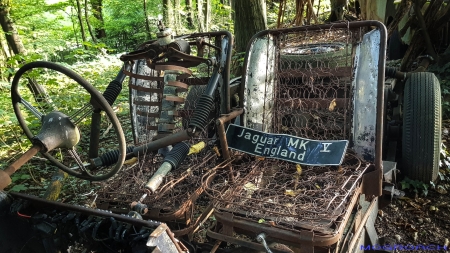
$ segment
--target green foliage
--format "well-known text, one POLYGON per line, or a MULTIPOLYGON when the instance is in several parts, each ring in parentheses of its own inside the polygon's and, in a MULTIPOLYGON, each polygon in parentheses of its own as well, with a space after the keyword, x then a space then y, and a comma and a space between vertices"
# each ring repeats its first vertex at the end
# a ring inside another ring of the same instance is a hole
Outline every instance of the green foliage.
MULTIPOLYGON (((0 166, 4 168, 14 161, 30 147, 31 143, 24 134, 18 123, 12 107, 10 83, 2 82, 0 86, 0 166)), ((93 56, 93 60, 86 62, 77 62, 71 65, 65 64, 83 77, 101 92, 104 91, 109 82, 116 76, 122 64, 116 55, 106 55, 98 54, 93 56)), ((80 106, 77 102, 78 94, 68 94, 69 89, 69 85, 79 85, 62 80, 57 80, 51 76, 47 76, 46 83, 47 87, 51 88, 46 91, 52 94, 59 94, 62 96, 71 96, 70 100, 53 101, 59 108, 76 108, 80 106)), ((29 166, 28 169, 23 168, 17 171, 12 177, 13 184, 10 191, 23 191, 35 188, 42 188, 36 180, 31 180, 30 172, 38 170, 42 163, 40 160, 40 166, 29 166)), ((114 105, 115 111, 124 111, 123 108, 128 108, 128 93, 127 86, 124 84, 124 89, 114 105)), ((34 116, 23 113, 29 127, 33 131, 42 125, 34 116)), ((38 79, 45 77, 45 73, 39 72, 32 72, 31 77, 38 79)), ((46 178, 50 178, 50 174, 56 169, 52 166, 40 172, 49 174, 46 178)), ((28 101, 33 101, 33 98, 24 98, 28 101)), ((28 55, 24 59, 29 60, 28 55)))
MULTIPOLYGON (((121 51, 124 50, 132 50, 139 44, 150 38, 150 35, 146 33, 144 14, 141 0, 140 1, 103 0, 104 8, 103 6, 105 22, 105 29, 108 36, 106 40, 107 45, 121 51)), ((149 16, 155 15, 155 18, 159 13, 157 7, 157 1, 148 1, 149 16)), ((156 30, 156 25, 152 27, 156 30)))
POLYGON ((407 177, 405 177, 400 183, 402 191, 403 190, 411 190, 415 193, 418 194, 420 193, 427 197, 428 194, 428 189, 430 185, 424 183, 418 180, 413 180, 407 177))

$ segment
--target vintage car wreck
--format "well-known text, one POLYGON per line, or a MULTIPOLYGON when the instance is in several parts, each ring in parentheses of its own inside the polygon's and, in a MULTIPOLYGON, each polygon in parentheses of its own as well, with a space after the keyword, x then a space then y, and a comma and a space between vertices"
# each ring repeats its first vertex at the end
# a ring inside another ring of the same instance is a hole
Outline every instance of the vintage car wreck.
MULTIPOLYGON (((395 189, 396 161, 402 141, 398 122, 402 122, 401 107, 405 115, 412 114, 396 88, 396 83, 411 85, 412 80, 434 80, 434 75, 427 73, 404 74, 391 69, 386 72, 399 80, 385 77, 386 27, 379 21, 361 21, 261 31, 254 36, 246 53, 242 78, 230 79, 232 36, 228 31, 194 34, 172 38, 169 29, 162 27, 157 40, 142 44, 137 51, 123 55, 124 67, 102 95, 85 80, 62 66, 45 62, 29 63, 18 71, 12 84, 12 101, 20 124, 34 145, 22 158, 0 173, 0 188, 5 188, 10 175, 38 152, 68 174, 92 181, 108 180, 96 190, 95 208, 62 203, 19 193, 1 193, 0 218, 0 248, 13 252, 57 252, 80 247, 97 252, 235 252, 239 247, 268 252, 360 252, 370 246, 389 242, 377 236, 374 226, 382 194, 390 198, 400 193, 395 189), (62 74, 84 88, 85 95, 81 108, 65 108, 61 105, 49 106, 54 100, 23 95, 28 80, 48 72, 62 74), (127 146, 121 125, 111 107, 121 90, 123 79, 129 75, 130 107, 134 146, 127 146), (116 150, 100 149, 106 141, 102 136, 105 118, 116 133, 116 150), (31 128, 25 118, 26 114, 34 115, 41 123, 41 129, 31 128), (136 159, 133 165, 123 162, 136 159)), ((436 165, 431 161, 421 177, 431 180, 436 179, 436 165)), ((437 103, 438 91, 434 90, 429 102, 437 103)), ((437 114, 430 124, 441 124, 437 114)), ((427 148, 441 145, 439 140, 427 148)))

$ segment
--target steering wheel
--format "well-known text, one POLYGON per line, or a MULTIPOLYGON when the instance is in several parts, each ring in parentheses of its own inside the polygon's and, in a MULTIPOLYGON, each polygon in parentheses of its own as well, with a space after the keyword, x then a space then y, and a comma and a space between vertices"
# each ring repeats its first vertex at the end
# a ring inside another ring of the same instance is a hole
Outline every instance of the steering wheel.
POLYGON ((124 134, 118 119, 113 110, 103 95, 88 82, 72 70, 54 63, 42 61, 37 61, 26 64, 17 71, 12 83, 11 92, 14 111, 21 127, 29 139, 35 144, 41 145, 41 154, 55 165, 72 176, 92 181, 98 181, 107 179, 117 173, 124 163, 126 152, 126 144, 124 134), (97 166, 93 161, 92 153, 98 155, 99 153, 108 155, 105 148, 97 148, 108 143, 108 149, 114 149, 119 158, 109 166, 97 166), (91 141, 91 125, 100 120, 100 129, 104 129, 98 140, 91 141), (111 134, 115 135, 115 143, 111 145, 111 134), (90 153, 90 149, 99 149, 90 153), (101 117, 104 113, 107 117, 101 117))

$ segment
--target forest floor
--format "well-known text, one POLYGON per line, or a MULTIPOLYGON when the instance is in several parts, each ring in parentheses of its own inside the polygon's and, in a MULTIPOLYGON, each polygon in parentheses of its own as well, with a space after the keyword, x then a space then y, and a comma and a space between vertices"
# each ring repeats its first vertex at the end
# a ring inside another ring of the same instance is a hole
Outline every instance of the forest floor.
MULTIPOLYGON (((398 245, 410 245, 419 246, 418 250, 412 252, 433 252, 435 251, 425 250, 420 246, 436 245, 436 252, 445 252, 441 246, 449 246, 450 234, 450 195, 449 190, 450 183, 446 175, 448 169, 443 168, 448 166, 448 158, 444 149, 441 153, 441 168, 438 182, 434 185, 416 183, 415 185, 407 179, 401 179, 398 183, 398 188, 405 188, 406 195, 399 198, 395 198, 386 206, 380 209, 375 226, 379 237, 388 237, 394 239, 398 245), (440 245, 441 251, 437 250, 437 245, 440 245)), ((442 138, 444 146, 450 144, 450 120, 443 120, 442 138)))

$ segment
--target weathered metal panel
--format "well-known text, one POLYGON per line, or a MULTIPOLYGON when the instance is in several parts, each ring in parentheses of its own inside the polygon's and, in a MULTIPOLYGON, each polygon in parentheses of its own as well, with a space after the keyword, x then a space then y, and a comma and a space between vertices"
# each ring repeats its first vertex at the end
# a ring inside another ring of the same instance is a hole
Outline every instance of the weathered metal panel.
POLYGON ((270 132, 272 128, 272 115, 274 88, 275 84, 276 52, 273 36, 269 34, 269 35, 254 40, 249 51, 248 62, 253 63, 247 65, 245 80, 246 88, 247 92, 245 102, 246 100, 247 115, 246 126, 253 129, 265 132, 270 132))
POLYGON ((356 66, 355 77, 352 83, 354 90, 354 106, 353 133, 353 148, 357 154, 361 155, 365 160, 373 162, 375 157, 376 122, 377 105, 377 92, 378 70, 380 43, 380 34, 379 30, 374 30, 363 35, 363 41, 356 47, 355 66, 356 66))

